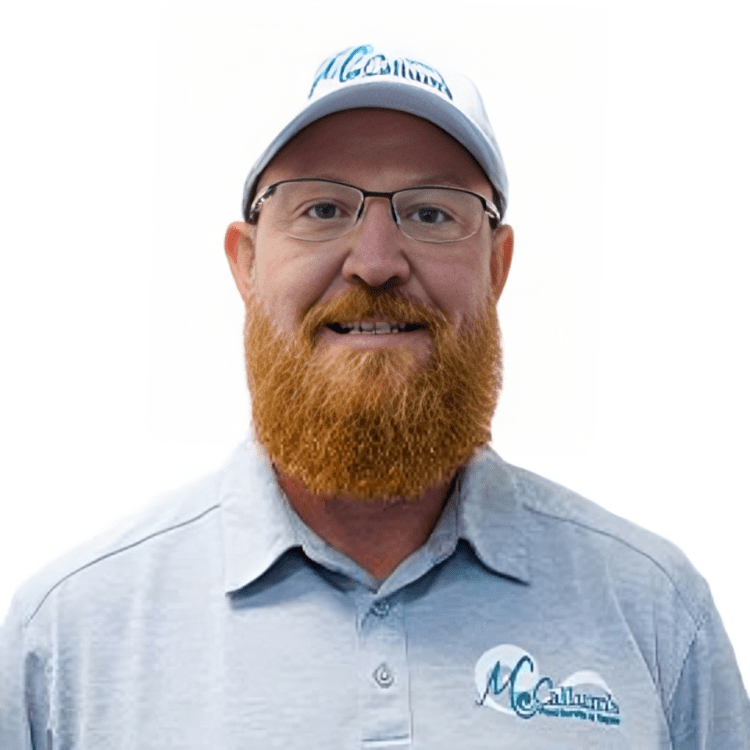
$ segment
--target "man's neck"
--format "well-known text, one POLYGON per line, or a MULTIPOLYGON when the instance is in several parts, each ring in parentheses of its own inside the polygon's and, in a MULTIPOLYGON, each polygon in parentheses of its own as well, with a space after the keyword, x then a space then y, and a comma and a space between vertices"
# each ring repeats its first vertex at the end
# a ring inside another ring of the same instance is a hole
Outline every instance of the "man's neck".
POLYGON ((377 579, 384 580, 397 568, 400 563, 425 543, 437 523, 449 494, 453 477, 441 484, 424 491, 416 501, 396 498, 380 499, 366 499, 343 496, 330 499, 311 493, 297 477, 280 474, 275 468, 278 481, 291 506, 306 525, 331 546, 352 559, 377 579))

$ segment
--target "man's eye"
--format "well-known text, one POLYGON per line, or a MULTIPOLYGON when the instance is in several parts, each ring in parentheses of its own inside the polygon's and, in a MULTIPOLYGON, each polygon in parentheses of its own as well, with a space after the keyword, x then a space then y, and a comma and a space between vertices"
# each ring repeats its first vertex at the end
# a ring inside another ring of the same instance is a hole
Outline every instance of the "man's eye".
POLYGON ((336 204, 328 202, 321 202, 315 204, 305 213, 312 218, 327 220, 333 219, 341 217, 341 210, 336 204))
POLYGON ((452 220, 451 216, 441 209, 429 206, 424 206, 416 209, 411 212, 408 217, 410 220, 422 223, 433 224, 445 223, 452 220))

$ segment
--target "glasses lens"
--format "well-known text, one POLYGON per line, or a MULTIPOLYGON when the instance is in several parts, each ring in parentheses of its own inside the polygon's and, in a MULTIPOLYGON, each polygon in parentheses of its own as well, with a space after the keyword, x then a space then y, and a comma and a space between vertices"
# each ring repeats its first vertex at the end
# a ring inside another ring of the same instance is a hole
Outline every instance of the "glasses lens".
POLYGON ((475 234, 480 228, 484 213, 484 208, 479 198, 473 194, 456 189, 442 188, 417 188, 400 191, 394 197, 394 204, 400 228, 407 236, 421 241, 438 243, 459 241, 475 234))
POLYGON ((310 241, 324 241, 341 237, 353 227, 362 201, 362 194, 354 188, 325 181, 311 180, 281 183, 275 190, 272 205, 275 222, 279 229, 294 238, 310 241))

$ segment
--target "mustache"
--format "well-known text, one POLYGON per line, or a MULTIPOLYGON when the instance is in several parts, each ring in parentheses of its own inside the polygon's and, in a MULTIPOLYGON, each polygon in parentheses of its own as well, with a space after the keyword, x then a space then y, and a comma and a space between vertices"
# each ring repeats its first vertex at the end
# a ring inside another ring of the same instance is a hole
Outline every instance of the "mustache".
POLYGON ((432 333, 444 330, 450 325, 450 318, 444 311, 432 309, 422 303, 391 291, 376 293, 364 288, 357 288, 348 291, 324 303, 313 306, 306 311, 303 317, 301 331, 308 341, 312 341, 320 329, 329 324, 369 319, 388 321, 396 323, 411 323, 424 326, 432 333))

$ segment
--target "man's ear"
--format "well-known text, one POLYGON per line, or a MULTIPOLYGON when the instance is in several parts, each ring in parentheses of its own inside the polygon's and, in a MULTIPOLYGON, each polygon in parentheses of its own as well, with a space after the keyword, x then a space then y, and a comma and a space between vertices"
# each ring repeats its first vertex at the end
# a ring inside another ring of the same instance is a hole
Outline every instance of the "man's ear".
POLYGON ((233 222, 227 229, 224 243, 226 256, 238 290, 243 300, 247 302, 250 295, 253 264, 255 260, 255 226, 242 222, 233 222))
POLYGON ((497 302, 504 288, 508 275, 513 255, 514 241, 514 234, 511 225, 502 225, 495 230, 493 237, 493 243, 490 263, 491 283, 494 297, 497 302))

